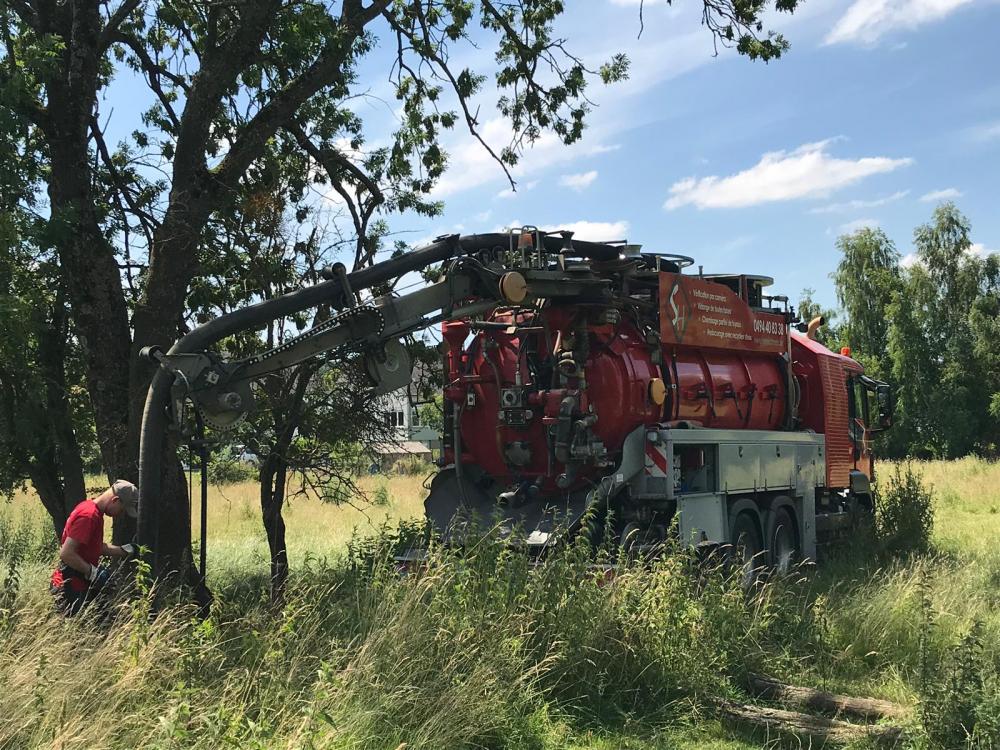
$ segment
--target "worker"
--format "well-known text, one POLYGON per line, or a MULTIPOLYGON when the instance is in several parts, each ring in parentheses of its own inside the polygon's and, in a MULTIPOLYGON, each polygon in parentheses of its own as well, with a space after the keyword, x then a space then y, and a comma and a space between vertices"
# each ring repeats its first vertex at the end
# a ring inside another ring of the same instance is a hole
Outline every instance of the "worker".
POLYGON ((136 556, 136 548, 133 544, 111 545, 104 542, 104 516, 114 518, 123 513, 133 518, 137 518, 138 488, 130 482, 119 479, 97 497, 80 502, 69 515, 62 534, 59 554, 60 564, 51 576, 51 591, 58 609, 68 616, 75 615, 84 605, 99 595, 108 581, 108 569, 99 565, 101 556, 127 558, 136 556))

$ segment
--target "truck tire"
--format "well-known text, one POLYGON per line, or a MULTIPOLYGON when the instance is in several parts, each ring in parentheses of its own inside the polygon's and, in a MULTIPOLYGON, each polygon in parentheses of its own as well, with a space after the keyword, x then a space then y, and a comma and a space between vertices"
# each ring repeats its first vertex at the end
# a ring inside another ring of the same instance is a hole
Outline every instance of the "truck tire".
POLYGON ((749 512, 744 511, 737 514, 730 519, 730 538, 732 542, 734 562, 741 571, 744 588, 750 588, 757 580, 765 562, 763 545, 757 521, 749 512))
POLYGON ((787 506, 781 506, 771 514, 768 524, 767 542, 769 562, 770 566, 775 573, 782 575, 790 573, 801 556, 801 545, 795 520, 791 511, 787 506))

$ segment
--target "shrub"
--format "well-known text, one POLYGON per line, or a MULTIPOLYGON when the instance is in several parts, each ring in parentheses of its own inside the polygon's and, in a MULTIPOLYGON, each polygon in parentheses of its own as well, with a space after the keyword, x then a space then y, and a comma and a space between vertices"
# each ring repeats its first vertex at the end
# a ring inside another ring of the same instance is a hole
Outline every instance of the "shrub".
POLYGON ((927 658, 921 676, 921 692, 920 721, 930 747, 936 750, 951 750, 955 748, 993 748, 1000 745, 1000 721, 996 712, 1000 704, 1000 693, 997 689, 1000 676, 991 660, 984 657, 981 630, 977 623, 964 638, 938 659, 927 658))
POLYGON ((226 448, 209 457, 208 472, 209 481, 214 485, 220 485, 233 484, 256 480, 259 471, 253 464, 243 460, 230 448, 226 448))
POLYGON ((371 501, 373 505, 380 507, 386 507, 391 504, 391 500, 388 488, 383 482, 377 486, 372 495, 371 501))
POLYGON ((887 554, 919 553, 929 551, 934 521, 933 492, 931 487, 924 484, 922 475, 914 469, 912 464, 908 463, 902 466, 897 465, 887 486, 877 485, 875 489, 875 526, 880 548, 887 554))
POLYGON ((59 546, 48 516, 35 518, 25 510, 17 523, 6 513, 0 512, 0 563, 8 563, 16 557, 17 561, 32 562, 50 562, 59 546))
POLYGON ((412 476, 425 476, 434 472, 436 468, 433 464, 418 456, 408 456, 395 462, 393 467, 396 472, 400 474, 412 476))

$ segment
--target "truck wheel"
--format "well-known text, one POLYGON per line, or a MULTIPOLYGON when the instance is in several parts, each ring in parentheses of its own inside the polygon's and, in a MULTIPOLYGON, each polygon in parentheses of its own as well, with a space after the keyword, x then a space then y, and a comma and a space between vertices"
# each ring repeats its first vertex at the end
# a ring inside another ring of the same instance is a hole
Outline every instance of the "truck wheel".
POLYGON ((788 574, 793 568, 800 556, 800 547, 797 530, 792 516, 787 507, 780 507, 772 516, 768 526, 768 550, 772 569, 780 575, 788 574))
POLYGON ((732 541, 734 552, 734 562, 740 566, 744 587, 749 588, 755 583, 763 565, 763 545, 756 520, 747 512, 741 512, 730 521, 730 537, 732 541))

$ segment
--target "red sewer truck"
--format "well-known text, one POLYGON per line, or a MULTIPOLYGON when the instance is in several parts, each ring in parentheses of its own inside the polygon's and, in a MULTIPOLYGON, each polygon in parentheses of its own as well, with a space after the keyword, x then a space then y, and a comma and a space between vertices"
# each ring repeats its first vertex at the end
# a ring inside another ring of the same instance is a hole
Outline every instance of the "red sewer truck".
POLYGON ((440 323, 444 361, 444 449, 425 507, 428 517, 446 538, 457 542, 475 517, 494 524, 513 541, 541 551, 592 514, 610 539, 632 547, 655 547, 676 527, 685 545, 731 544, 780 568, 797 558, 816 558, 818 542, 836 537, 872 509, 872 434, 891 425, 893 398, 888 385, 869 379, 848 352, 834 353, 815 340, 816 320, 807 327, 789 310, 787 297, 766 295, 771 279, 762 276, 692 273, 690 257, 646 252, 634 244, 577 242, 569 232, 547 233, 528 227, 514 232, 438 238, 428 246, 353 273, 334 265, 326 281, 221 317, 193 330, 165 353, 151 347, 145 354, 160 365, 147 399, 140 454, 140 541, 155 548, 163 439, 170 419, 183 432, 185 404, 194 403, 203 423, 223 431, 239 423, 253 404, 252 381, 312 357, 338 355, 362 357, 369 387, 384 393, 409 384, 411 365, 401 337, 440 323), (209 349, 224 337, 318 305, 329 306, 337 312, 311 331, 247 360, 227 362, 209 349), (404 274, 441 264, 437 282, 405 295, 372 296, 366 292, 404 274))

